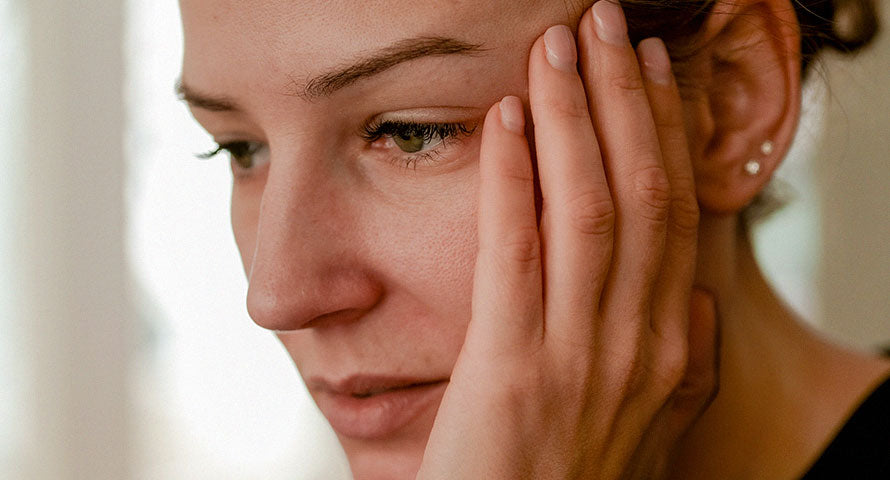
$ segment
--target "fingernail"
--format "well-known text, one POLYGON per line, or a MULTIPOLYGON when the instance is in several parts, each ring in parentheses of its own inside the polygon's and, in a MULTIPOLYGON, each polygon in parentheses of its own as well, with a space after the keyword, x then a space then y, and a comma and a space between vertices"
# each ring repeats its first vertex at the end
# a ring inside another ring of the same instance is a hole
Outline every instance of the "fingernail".
POLYGON ((565 25, 556 25, 549 28, 544 35, 544 43, 547 61, 556 69, 567 72, 577 72, 577 52, 572 31, 565 25))
POLYGON ((671 69, 670 60, 665 45, 661 39, 652 37, 644 40, 638 45, 638 55, 641 61, 643 75, 655 83, 668 86, 671 82, 671 69))
POLYGON ((512 132, 520 135, 524 133, 525 122, 522 102, 517 96, 508 96, 503 98, 499 104, 501 122, 506 129, 512 132))
POLYGON ((627 27, 622 9, 617 0, 601 0, 592 6, 592 11, 595 24, 595 32, 601 41, 614 45, 620 46, 627 43, 627 27))

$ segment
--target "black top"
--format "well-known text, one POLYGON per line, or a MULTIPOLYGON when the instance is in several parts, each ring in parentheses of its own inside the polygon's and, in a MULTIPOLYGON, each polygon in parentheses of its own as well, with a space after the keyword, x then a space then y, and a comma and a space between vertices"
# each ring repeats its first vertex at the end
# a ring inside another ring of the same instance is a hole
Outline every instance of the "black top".
POLYGON ((832 479, 890 479, 890 377, 879 386, 862 402, 823 453, 801 480, 832 479))

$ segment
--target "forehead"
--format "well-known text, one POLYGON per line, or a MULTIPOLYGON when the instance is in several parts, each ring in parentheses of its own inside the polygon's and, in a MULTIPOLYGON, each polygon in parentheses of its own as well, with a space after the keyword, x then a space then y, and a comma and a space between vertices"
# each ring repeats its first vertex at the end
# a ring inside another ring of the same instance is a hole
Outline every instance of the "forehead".
POLYGON ((309 75, 340 65, 361 53, 376 49, 406 38, 443 36, 479 44, 490 50, 525 48, 549 25, 568 21, 570 13, 565 0, 325 0, 304 1, 283 0, 180 0, 186 42, 183 75, 187 78, 212 76, 218 84, 220 75, 232 75, 239 64, 258 66, 268 75, 283 74, 293 76, 309 75))
POLYGON ((491 25, 507 27, 527 22, 531 13, 542 13, 548 5, 561 5, 565 13, 564 0, 310 0, 181 0, 180 4, 186 27, 202 24, 206 27, 229 29, 230 33, 249 33, 255 35, 280 37, 297 35, 316 47, 334 40, 341 43, 345 34, 353 34, 355 41, 407 32, 437 33, 443 30, 462 33, 482 32, 491 25))

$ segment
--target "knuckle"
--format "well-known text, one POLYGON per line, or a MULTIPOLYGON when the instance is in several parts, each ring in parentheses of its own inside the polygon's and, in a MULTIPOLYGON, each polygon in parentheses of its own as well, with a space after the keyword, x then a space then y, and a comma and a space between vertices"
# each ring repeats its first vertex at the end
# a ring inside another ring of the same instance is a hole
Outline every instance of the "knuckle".
POLYGON ((641 392, 646 386, 646 378, 649 370, 646 365, 641 351, 636 348, 625 350, 610 349, 606 354, 610 356, 610 362, 614 362, 614 369, 610 370, 608 382, 617 398, 629 398, 634 396, 641 392))
POLYGON ((679 115, 659 115, 653 112, 653 120, 657 130, 666 132, 671 140, 676 143, 675 148, 681 148, 685 147, 685 127, 683 117, 679 115))
POLYGON ((523 185, 526 184, 531 185, 534 180, 532 168, 530 163, 525 163, 510 162, 499 166, 497 174, 501 179, 506 181, 511 184, 523 185))
POLYGON ((672 227, 675 233, 685 237, 696 236, 700 219, 700 212, 698 202, 694 195, 689 194, 676 197, 672 203, 670 215, 672 227))
POLYGON ((506 266, 508 271, 517 271, 522 273, 531 272, 539 269, 541 254, 537 228, 529 227, 513 229, 500 244, 495 247, 497 250, 497 255, 506 266))
POLYGON ((563 95, 558 97, 554 95, 544 98, 540 103, 541 109, 556 118, 564 118, 572 121, 585 120, 590 120, 590 116, 587 104, 586 99, 568 95, 563 95))
POLYGON ((667 392, 673 392, 680 386, 686 374, 688 363, 688 357, 686 347, 678 344, 666 347, 664 356, 662 358, 658 367, 660 373, 659 376, 662 380, 665 388, 667 392))
POLYGON ((647 385, 646 367, 644 364, 643 359, 638 356, 633 356, 625 362, 622 374, 618 383, 618 387, 622 397, 627 398, 635 397, 644 391, 647 385))
POLYGON ((639 72, 634 69, 628 68, 614 73, 607 78, 608 86, 616 90, 634 95, 640 95, 645 96, 645 88, 643 80, 639 72))
POLYGON ((591 190, 576 194, 567 205, 567 210, 570 226, 578 232, 585 235, 598 236, 608 235, 613 232, 615 221, 615 209, 610 195, 596 190, 591 190))
POLYGON ((634 197, 640 208, 640 215, 656 222, 667 222, 671 201, 671 190, 666 173, 662 167, 652 166, 636 172, 633 176, 634 197))

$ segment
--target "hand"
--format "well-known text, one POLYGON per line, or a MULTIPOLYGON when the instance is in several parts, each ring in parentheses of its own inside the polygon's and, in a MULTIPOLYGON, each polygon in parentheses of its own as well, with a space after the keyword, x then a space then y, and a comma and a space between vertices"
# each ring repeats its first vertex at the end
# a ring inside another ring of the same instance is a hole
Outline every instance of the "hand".
POLYGON ((479 239, 471 319, 467 335, 437 416, 418 476, 423 479, 474 479, 655 478, 664 474, 673 446, 712 398, 715 386, 715 315, 712 297, 693 290, 698 212, 679 95, 662 42, 648 38, 635 52, 628 41, 623 16, 617 4, 600 2, 583 16, 579 29, 580 70, 571 30, 554 26, 532 46, 529 67, 529 93, 542 202, 540 227, 536 219, 532 161, 525 133, 521 100, 509 96, 491 108, 485 120, 480 158, 479 239))

